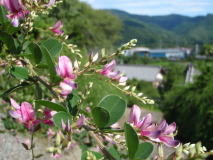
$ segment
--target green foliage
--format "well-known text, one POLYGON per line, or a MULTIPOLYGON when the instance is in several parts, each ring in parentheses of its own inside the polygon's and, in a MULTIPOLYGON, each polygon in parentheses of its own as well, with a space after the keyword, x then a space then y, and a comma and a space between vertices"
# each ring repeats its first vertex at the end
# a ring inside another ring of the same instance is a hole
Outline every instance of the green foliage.
POLYGON ((80 98, 76 92, 74 91, 73 90, 72 94, 68 95, 67 100, 67 106, 70 113, 74 116, 76 116, 78 111, 78 106, 80 99, 80 98))
POLYGON ((103 155, 97 152, 91 151, 86 151, 82 154, 81 159, 82 160, 87 160, 88 158, 86 157, 91 157, 89 158, 100 160, 104 158, 103 155))
POLYGON ((105 109, 100 107, 96 107, 92 109, 92 112, 93 118, 96 124, 99 128, 103 128, 106 127, 109 122, 110 118, 109 112, 105 109))
POLYGON ((10 71, 10 72, 15 78, 20 79, 28 79, 28 70, 26 68, 22 67, 13 67, 10 71))
POLYGON ((39 64, 41 62, 42 58, 42 53, 41 49, 39 45, 35 43, 31 43, 31 45, 30 43, 28 47, 29 49, 29 50, 32 55, 30 57, 33 59, 31 60, 35 62, 33 63, 39 64))
POLYGON ((4 42, 11 53, 15 53, 15 54, 19 52, 18 49, 16 40, 10 35, 9 34, 4 32, 0 32, 0 40, 4 42))
POLYGON ((152 144, 147 142, 143 143, 139 143, 139 141, 138 136, 136 132, 129 123, 125 123, 124 129, 125 133, 125 137, 128 150, 128 153, 130 160, 139 160, 146 159, 150 156, 153 151, 153 147, 154 148, 152 144))
POLYGON ((98 49, 104 47, 111 48, 116 41, 120 38, 121 23, 119 19, 110 13, 106 11, 99 10, 95 10, 85 3, 80 2, 77 0, 64 0, 62 4, 58 8, 54 8, 47 20, 45 17, 43 21, 39 22, 41 26, 42 25, 47 26, 44 22, 49 21, 52 25, 59 18, 64 24, 64 28, 65 32, 69 35, 69 41, 75 44, 82 48, 85 47, 88 49, 98 49))
POLYGON ((192 142, 202 141, 204 145, 211 149, 213 148, 212 137, 212 132, 211 128, 213 128, 213 115, 211 111, 213 110, 213 103, 212 98, 213 94, 213 87, 212 83, 213 77, 213 65, 210 63, 206 63, 200 66, 201 75, 197 77, 196 81, 192 84, 185 86, 180 87, 172 90, 165 95, 165 100, 162 100, 161 107, 164 112, 165 116, 170 122, 175 121, 178 127, 178 138, 183 142, 193 141, 192 142))
POLYGON ((58 40, 54 39, 49 39, 44 41, 40 44, 45 47, 53 57, 58 56, 59 56, 62 50, 63 46, 58 40))
POLYGON ((211 56, 213 55, 213 45, 211 44, 207 44, 203 45, 201 53, 202 55, 211 56))
POLYGON ((101 100, 101 101, 98 106, 99 107, 106 109, 109 113, 110 118, 108 123, 107 125, 109 126, 117 122, 123 115, 125 111, 126 107, 126 102, 122 99, 119 97, 115 95, 110 95, 105 97, 101 100))
POLYGON ((52 80, 55 79, 56 72, 55 69, 55 64, 53 60, 52 56, 47 48, 43 47, 41 47, 41 49, 42 53, 45 58, 46 62, 47 63, 50 75, 50 76, 52 80))
POLYGON ((130 124, 126 123, 125 124, 124 128, 125 132, 125 137, 128 150, 128 154, 130 159, 133 159, 137 150, 139 144, 139 140, 137 134, 130 124))
POLYGON ((0 6, 0 22, 3 22, 4 23, 8 21, 8 20, 5 15, 6 15, 6 12, 3 6, 0 6))
POLYGON ((116 159, 114 160, 121 160, 121 158, 119 152, 114 148, 116 147, 110 147, 108 150, 111 155, 116 159))
POLYGON ((62 106, 58 104, 48 101, 42 100, 39 100, 35 101, 37 107, 39 105, 44 106, 50 109, 50 110, 59 111, 57 112, 62 111, 66 112, 66 109, 62 106))
POLYGON ((64 112, 60 112, 56 113, 53 117, 53 121, 55 126, 59 128, 62 128, 62 122, 63 120, 64 124, 68 124, 68 121, 71 122, 70 115, 68 113, 64 112))
POLYGON ((121 11, 117 10, 110 10, 113 14, 118 16, 124 22, 124 27, 122 32, 123 38, 122 42, 133 37, 139 39, 139 44, 141 43, 144 45, 151 47, 173 47, 177 45, 184 46, 191 46, 197 43, 201 44, 208 43, 213 43, 213 36, 212 38, 213 33, 211 28, 213 27, 213 15, 211 14, 206 16, 190 17, 178 15, 158 16, 153 16, 133 15, 126 12, 121 11))
POLYGON ((152 144, 147 142, 139 144, 137 151, 135 154, 134 159, 135 160, 147 159, 151 154, 152 153, 154 148, 152 144))

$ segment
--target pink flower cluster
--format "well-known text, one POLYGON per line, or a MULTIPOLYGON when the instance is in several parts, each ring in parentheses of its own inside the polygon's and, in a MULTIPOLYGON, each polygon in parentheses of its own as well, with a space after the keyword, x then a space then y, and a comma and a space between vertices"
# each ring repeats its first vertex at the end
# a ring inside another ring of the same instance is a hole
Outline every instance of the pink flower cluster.
POLYGON ((62 96, 66 96, 70 94, 72 91, 72 90, 77 88, 77 84, 73 81, 75 80, 77 76, 75 75, 73 71, 73 67, 71 62, 69 58, 66 56, 60 56, 58 61, 58 65, 56 66, 56 70, 57 74, 64 80, 60 83, 61 91, 62 96))
POLYGON ((55 33, 55 35, 59 36, 63 34, 65 32, 60 29, 63 28, 63 25, 61 21, 57 21, 55 25, 49 29, 54 33, 55 33))
POLYGON ((154 124, 152 121, 152 115, 150 114, 147 115, 141 119, 141 110, 138 106, 134 105, 131 110, 130 116, 129 118, 129 122, 135 126, 140 132, 141 135, 146 137, 155 142, 159 142, 163 143, 167 146, 172 147, 176 147, 179 143, 179 141, 178 140, 174 140, 174 133, 176 129, 176 125, 177 124, 173 123, 169 125, 167 123, 165 120, 163 121, 158 125, 154 124))
POLYGON ((25 9, 25 6, 23 5, 21 0, 1 0, 1 5, 2 5, 10 12, 7 16, 11 21, 14 27, 18 27, 19 25, 19 20, 24 18, 28 13, 29 15, 29 11, 25 9))
MULTIPOLYGON (((6 16, 11 20, 13 26, 16 27, 20 26, 19 25, 19 20, 25 18, 30 12, 26 8, 22 2, 22 0, 0 0, 0 5, 4 6, 9 12, 10 13, 6 16)), ((55 0, 50 0, 48 4, 45 6, 49 7, 55 4, 55 0)))
POLYGON ((113 80, 114 80, 118 81, 120 85, 125 85, 128 78, 126 76, 122 76, 121 72, 119 71, 115 71, 116 63, 115 59, 114 61, 113 59, 112 61, 104 66, 104 68, 99 72, 103 75, 104 75, 109 78, 113 80))
POLYGON ((52 117, 56 112, 50 110, 46 108, 44 110, 44 117, 41 119, 36 118, 35 112, 32 105, 30 103, 26 102, 21 103, 21 105, 19 105, 16 101, 11 98, 10 101, 13 108, 13 110, 10 110, 9 113, 12 117, 18 120, 18 122, 24 124, 27 129, 29 129, 29 131, 33 132, 39 128, 39 125, 42 121, 45 125, 46 124, 50 126, 54 126, 53 125, 52 117))
POLYGON ((54 125, 52 118, 54 115, 54 114, 58 113, 55 111, 51 111, 50 109, 46 108, 45 108, 43 112, 44 116, 43 121, 43 123, 47 125, 52 126, 54 125))
POLYGON ((20 103, 22 104, 20 106, 15 100, 11 99, 10 99, 12 107, 13 105, 14 110, 10 110, 9 113, 12 117, 18 120, 18 122, 19 122, 25 125, 26 128, 33 132, 34 131, 36 130, 40 123, 40 122, 41 121, 36 118, 34 110, 31 104, 27 102, 20 103))

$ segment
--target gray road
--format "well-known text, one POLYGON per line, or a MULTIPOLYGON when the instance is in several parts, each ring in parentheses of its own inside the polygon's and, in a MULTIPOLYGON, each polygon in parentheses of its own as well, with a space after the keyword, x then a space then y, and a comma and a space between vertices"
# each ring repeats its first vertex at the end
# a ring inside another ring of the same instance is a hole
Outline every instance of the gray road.
POLYGON ((147 81, 151 82, 155 80, 155 78, 156 74, 160 71, 160 67, 156 66, 151 66, 135 65, 118 65, 116 69, 126 74, 129 79, 135 78, 139 80, 147 81))

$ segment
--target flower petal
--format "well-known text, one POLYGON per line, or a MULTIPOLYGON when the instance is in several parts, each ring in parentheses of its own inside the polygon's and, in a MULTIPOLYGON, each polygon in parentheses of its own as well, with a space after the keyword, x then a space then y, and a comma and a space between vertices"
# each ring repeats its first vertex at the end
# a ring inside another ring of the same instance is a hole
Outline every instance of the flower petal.
POLYGON ((178 140, 174 140, 174 138, 173 137, 165 136, 160 136, 159 138, 161 142, 168 146, 169 147, 174 147, 178 146, 180 142, 178 140))
POLYGON ((176 123, 174 121, 173 123, 167 126, 164 132, 164 134, 167 134, 168 135, 172 133, 176 130, 176 123))
POLYGON ((16 109, 20 109, 20 106, 14 99, 10 98, 10 102, 12 106, 16 109))
POLYGON ((137 125, 140 119, 141 114, 141 110, 137 105, 133 105, 133 107, 131 109, 129 120, 129 122, 135 124, 133 125, 137 125))
POLYGON ((35 114, 33 108, 31 104, 27 102, 23 102, 21 105, 21 110, 20 108, 21 112, 22 118, 24 122, 30 121, 35 119, 35 114))

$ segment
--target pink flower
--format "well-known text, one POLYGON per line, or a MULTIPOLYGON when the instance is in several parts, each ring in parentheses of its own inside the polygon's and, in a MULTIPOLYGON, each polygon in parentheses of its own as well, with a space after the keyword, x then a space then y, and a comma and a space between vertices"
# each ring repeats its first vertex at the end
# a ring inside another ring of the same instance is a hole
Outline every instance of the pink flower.
POLYGON ((53 115, 57 112, 53 111, 49 110, 51 109, 45 108, 44 110, 44 114, 43 123, 49 125, 49 126, 53 126, 54 124, 52 119, 53 115))
POLYGON ((60 154, 53 154, 52 157, 56 159, 61 158, 63 156, 60 154))
POLYGON ((73 67, 71 62, 69 58, 66 56, 60 56, 59 59, 58 64, 56 68, 56 71, 58 75, 62 78, 63 78, 63 80, 60 84, 61 89, 61 93, 64 97, 65 96, 69 95, 72 91, 72 90, 77 88, 77 84, 74 81, 74 80, 76 77, 76 76, 73 71, 73 67))
POLYGON ((56 135, 56 134, 50 127, 47 132, 48 139, 50 139, 56 135))
POLYGON ((120 71, 115 71, 116 63, 115 59, 114 61, 113 59, 110 63, 106 64, 102 70, 99 72, 103 75, 105 75, 105 76, 114 80, 117 80, 121 85, 125 85, 128 78, 124 76, 123 77, 120 71))
POLYGON ((110 63, 106 64, 100 73, 104 75, 106 75, 111 72, 112 72, 113 68, 114 69, 116 65, 116 61, 114 60, 113 59, 110 63))
POLYGON ((81 115, 77 122, 77 127, 80 128, 84 125, 85 125, 85 120, 86 120, 84 115, 81 115))
POLYGON ((77 85, 73 80, 69 79, 63 79, 65 80, 60 83, 61 90, 61 94, 62 96, 66 96, 70 94, 71 93, 73 89, 77 89, 77 85))
POLYGON ((18 120, 19 122, 24 124, 26 128, 27 128, 31 131, 35 131, 35 128, 36 130, 40 122, 40 120, 37 120, 35 114, 34 110, 31 104, 27 102, 23 102, 20 107, 19 103, 18 105, 17 102, 15 100, 11 99, 10 99, 12 107, 13 105, 14 110, 10 110, 9 113, 12 117, 18 120))
POLYGON ((63 131, 67 132, 71 132, 72 128, 71 130, 71 127, 69 119, 65 125, 65 123, 62 119, 61 123, 63 131))
POLYGON ((51 31, 55 33, 55 35, 58 35, 59 36, 63 34, 65 32, 60 29, 63 28, 63 25, 61 21, 57 21, 55 25, 49 29, 51 30, 51 31))
POLYGON ((139 129, 142 136, 145 136, 149 138, 157 138, 159 136, 160 132, 161 131, 158 131, 152 121, 152 115, 150 114, 147 115, 141 119, 141 110, 137 105, 133 105, 132 109, 131 109, 129 121, 131 123, 137 128, 139 129))
POLYGON ((76 77, 76 76, 73 72, 73 66, 69 58, 70 57, 64 56, 60 56, 58 61, 58 65, 56 67, 56 71, 58 75, 62 78, 75 79, 76 77))
POLYGON ((5 6, 10 13, 10 14, 7 15, 7 16, 11 21, 14 27, 18 27, 19 25, 19 20, 24 18, 28 13, 29 15, 29 11, 27 11, 21 1, 22 0, 2 0, 1 3, 4 7, 5 6))
POLYGON ((157 140, 156 138, 156 141, 161 142, 168 146, 169 147, 174 147, 178 146, 180 142, 178 140, 174 140, 174 136, 173 132, 174 133, 176 129, 176 123, 174 122, 171 124, 169 126, 165 120, 161 122, 157 128, 160 132, 161 130, 161 132, 159 136, 157 140))

